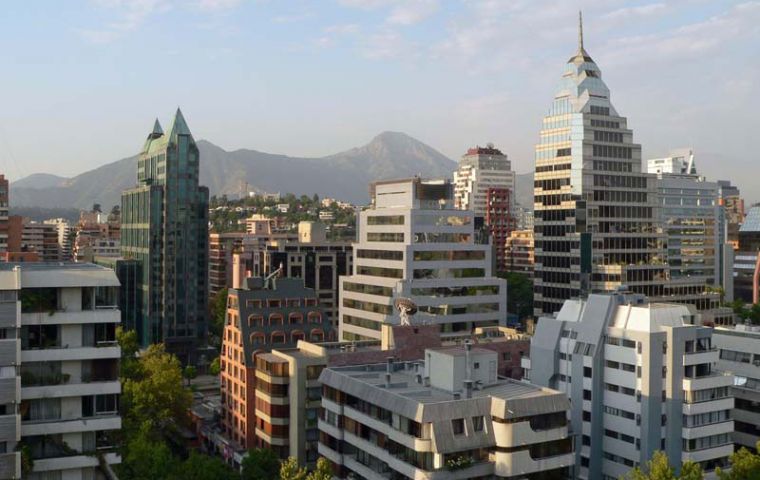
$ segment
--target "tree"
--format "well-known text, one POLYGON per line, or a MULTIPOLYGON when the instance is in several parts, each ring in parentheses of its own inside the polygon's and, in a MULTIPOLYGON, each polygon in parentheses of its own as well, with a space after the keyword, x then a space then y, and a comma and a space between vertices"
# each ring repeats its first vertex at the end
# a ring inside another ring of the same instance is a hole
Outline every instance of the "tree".
POLYGON ((121 350, 120 375, 122 382, 127 379, 134 379, 138 377, 139 373, 139 362, 137 356, 139 348, 136 331, 132 330, 128 331, 121 327, 117 327, 116 332, 116 338, 121 350))
POLYGON ((169 478, 171 480, 235 480, 240 477, 227 465, 220 459, 192 451, 187 459, 178 466, 169 478))
POLYGON ((216 376, 220 374, 221 370, 220 361, 220 357, 215 357, 211 362, 209 368, 209 373, 212 375, 216 376))
POLYGON ((280 460, 272 450, 266 449, 254 449, 249 451, 243 460, 241 466, 242 467, 241 480, 279 480, 280 464, 280 460))
POLYGON ((279 474, 280 480, 306 480, 307 472, 305 468, 300 467, 295 457, 287 457, 289 458, 281 463, 280 470, 279 474))
MULTIPOLYGON (((723 472, 720 468, 716 469, 719 480, 760 480, 760 454, 753 453, 743 446, 741 449, 734 453, 729 457, 729 461, 731 468, 729 472, 723 472)), ((760 453, 760 442, 757 442, 756 448, 760 453)))
POLYGON ((216 293, 210 304, 211 312, 211 317, 210 332, 218 338, 222 337, 226 315, 227 305, 228 289, 225 288, 216 293))
POLYGON ((140 428, 146 428, 158 438, 163 434, 171 434, 180 425, 187 421, 187 412, 192 402, 192 394, 182 386, 182 368, 178 359, 165 351, 163 343, 150 346, 139 359, 139 376, 135 378, 128 378, 124 381, 122 398, 124 429, 128 435, 140 428))
POLYGON ((660 451, 656 451, 648 462, 644 471, 639 466, 634 469, 624 478, 628 480, 703 480, 704 476, 701 466, 693 462, 687 461, 682 464, 680 475, 676 475, 674 468, 670 466, 667 455, 660 451))
POLYGON ((191 386, 191 383, 193 379, 197 377, 197 370, 195 366, 191 365, 187 365, 184 369, 183 372, 183 376, 188 382, 188 387, 191 386))
POLYGON ((332 469, 329 461, 323 457, 320 457, 317 461, 316 465, 316 469, 307 475, 307 480, 331 480, 333 476, 332 469))
POLYGON ((148 429, 144 428, 128 443, 122 464, 117 467, 120 478, 130 480, 148 480, 169 478, 178 465, 178 461, 173 457, 167 445, 162 441, 154 439, 148 429))
POLYGON ((500 272, 498 276, 507 280, 507 312, 516 314, 519 319, 530 317, 533 313, 533 283, 527 275, 514 272, 500 272))

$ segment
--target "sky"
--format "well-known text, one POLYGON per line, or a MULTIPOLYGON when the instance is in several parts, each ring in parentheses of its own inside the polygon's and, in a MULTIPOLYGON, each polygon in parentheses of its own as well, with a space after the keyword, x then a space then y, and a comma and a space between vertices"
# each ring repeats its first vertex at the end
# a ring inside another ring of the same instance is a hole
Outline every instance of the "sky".
POLYGON ((0 50, 5 60, 0 79, 0 170, 13 180, 40 171, 69 177, 138 152, 156 117, 166 126, 179 105, 196 139, 204 138, 228 150, 243 148, 301 156, 322 156, 365 144, 383 130, 403 131, 456 160, 468 147, 492 142, 511 157, 514 169, 522 174, 533 169, 533 149, 565 64, 577 48, 577 13, 583 9, 585 46, 602 71, 616 109, 627 118, 645 158, 663 156, 672 148, 693 146, 698 167, 710 180, 732 179, 749 202, 760 201, 760 151, 754 138, 760 128, 760 1, 675 0, 671 1, 565 0, 310 0, 40 0, 4 3, 0 24, 0 50))

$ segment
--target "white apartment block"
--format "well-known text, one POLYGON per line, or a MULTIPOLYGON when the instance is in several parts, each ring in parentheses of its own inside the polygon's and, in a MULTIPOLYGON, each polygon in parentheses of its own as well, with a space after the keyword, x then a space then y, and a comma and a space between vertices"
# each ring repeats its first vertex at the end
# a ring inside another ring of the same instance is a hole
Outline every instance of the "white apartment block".
POLYGON ((469 149, 467 153, 461 157, 458 168, 454 173, 455 194, 454 194, 455 208, 473 211, 476 216, 485 217, 487 206, 487 193, 489 188, 506 188, 511 192, 510 199, 510 205, 514 204, 515 173, 511 168, 511 162, 506 155, 489 143, 486 147, 477 147, 469 149))
POLYGON ((728 457, 733 451, 732 434, 734 427, 731 417, 734 401, 730 389, 733 378, 717 371, 718 352, 712 343, 712 328, 695 325, 693 310, 683 305, 649 303, 644 296, 621 291, 613 294, 592 294, 585 300, 567 300, 555 317, 541 317, 531 342, 530 357, 522 359, 527 379, 533 383, 566 392, 571 402, 571 432, 580 437, 580 447, 576 449, 577 479, 611 480, 620 478, 635 466, 644 465, 656 450, 665 452, 673 466, 689 460, 700 464, 710 478, 714 478, 714 468, 728 466, 728 457))
POLYGON ((383 325, 399 325, 401 320, 393 304, 397 298, 410 298, 419 309, 413 321, 423 324, 439 324, 444 337, 468 334, 476 327, 506 324, 506 282, 492 275, 491 246, 476 236, 473 211, 453 209, 452 186, 448 181, 424 181, 416 178, 373 183, 373 205, 359 214, 359 241, 354 244, 353 275, 340 277, 340 292, 339 327, 341 340, 356 340, 383 339, 383 325))
POLYGON ((565 394, 519 381, 498 378, 496 374, 497 352, 472 347, 468 345, 425 350, 425 360, 412 362, 395 362, 390 358, 387 363, 326 368, 321 374, 323 411, 318 423, 320 431, 319 454, 332 462, 336 478, 360 478, 369 480, 408 479, 463 480, 468 479, 565 479, 571 473, 574 460, 573 443, 568 431, 567 415, 569 404, 565 394))
POLYGON ((718 363, 718 369, 733 375, 734 380, 732 390, 735 401, 732 417, 734 421, 734 428, 733 441, 737 447, 745 447, 754 450, 760 438, 760 326, 742 325, 737 325, 733 327, 716 327, 713 333, 713 343, 720 351, 718 363))
POLYGON ((116 343, 115 330, 121 319, 117 305, 118 281, 112 270, 90 264, 3 264, 0 269, 0 381, 0 478, 20 478, 19 455, 12 453, 22 445, 33 461, 31 472, 22 474, 26 480, 93 480, 106 478, 103 470, 121 461, 111 434, 121 428, 121 418, 118 411, 120 347, 116 343))
POLYGON ((696 165, 694 159, 694 153, 692 149, 686 148, 676 149, 671 151, 668 157, 652 159, 647 160, 647 165, 648 173, 657 174, 697 175, 696 165))

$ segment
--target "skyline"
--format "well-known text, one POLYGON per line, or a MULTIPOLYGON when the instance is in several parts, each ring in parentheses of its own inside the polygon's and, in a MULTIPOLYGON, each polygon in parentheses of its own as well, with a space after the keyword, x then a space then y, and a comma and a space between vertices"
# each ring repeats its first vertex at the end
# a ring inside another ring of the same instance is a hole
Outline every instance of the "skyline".
POLYGON ((749 203, 759 200, 760 181, 741 174, 753 167, 750 142, 751 115, 760 105, 750 87, 760 79, 760 66, 753 59, 758 53, 760 2, 637 2, 633 7, 623 2, 541 2, 471 2, 344 0, 314 7, 307 2, 204 0, 189 3, 155 0, 101 0, 58 6, 59 18, 50 18, 44 2, 33 5, 8 4, 1 37, 12 64, 19 65, 0 80, 10 95, 0 121, 0 153, 7 176, 14 180, 39 171, 68 177, 137 153, 156 116, 164 122, 179 104, 199 137, 228 149, 247 148, 286 155, 319 157, 364 144, 383 130, 403 131, 456 160, 471 146, 492 142, 508 154, 518 174, 533 170, 533 147, 567 57, 576 50, 578 7, 584 10, 585 47, 603 69, 615 103, 627 115, 645 159, 664 156, 671 147, 694 146, 701 172, 711 180, 730 179, 741 188, 749 203))

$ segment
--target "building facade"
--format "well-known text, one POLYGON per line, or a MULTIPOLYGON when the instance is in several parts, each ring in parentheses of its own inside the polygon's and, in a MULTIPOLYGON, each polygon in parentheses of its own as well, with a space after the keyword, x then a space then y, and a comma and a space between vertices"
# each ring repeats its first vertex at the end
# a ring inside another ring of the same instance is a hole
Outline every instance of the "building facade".
POLYGON ((8 252, 8 239, 10 226, 9 223, 9 182, 4 175, 0 174, 0 253, 8 252))
POLYGON ((33 460, 32 471, 23 477, 33 480, 53 478, 83 480, 106 478, 104 470, 121 461, 110 435, 122 428, 117 402, 121 389, 119 378, 119 361, 121 353, 114 334, 121 318, 115 300, 119 284, 113 271, 93 265, 31 263, 0 265, 0 328, 5 332, 0 344, 0 399, 4 412, 0 419, 0 443, 6 448, 0 456, 0 478, 22 478, 12 465, 16 443, 21 441, 33 460))
POLYGON ((240 249, 243 238, 246 234, 242 232, 227 232, 223 233, 209 232, 209 262, 208 266, 209 282, 209 298, 213 298, 217 293, 232 286, 232 256, 235 251, 240 249))
POLYGON ((506 270, 510 272, 521 273, 532 277, 534 269, 534 233, 532 229, 529 230, 515 230, 511 232, 507 240, 505 251, 506 259, 506 270))
POLYGON ((760 326, 739 324, 734 327, 716 327, 713 334, 713 342, 720 352, 717 367, 721 371, 733 374, 734 381, 731 388, 735 403, 731 415, 734 421, 734 427, 733 440, 737 448, 744 447, 755 450, 760 438, 760 326))
POLYGON ((718 352, 712 343, 712 328, 695 325, 695 309, 682 305, 649 303, 644 296, 621 291, 613 294, 592 294, 585 300, 568 300, 555 317, 541 317, 531 343, 530 357, 523 359, 527 379, 533 383, 566 392, 571 401, 571 430, 581 435, 581 447, 576 452, 577 478, 611 480, 620 478, 637 465, 645 465, 655 451, 663 451, 673 466, 688 460, 698 463, 712 477, 717 466, 725 467, 733 450, 732 435, 734 428, 731 413, 734 403, 730 390, 732 378, 717 371, 718 352))
POLYGON ((492 275, 491 246, 475 231, 473 211, 453 209, 452 185, 447 181, 424 181, 416 177, 411 179, 373 183, 373 205, 359 214, 359 242, 354 244, 354 266, 352 275, 340 278, 340 340, 381 339, 383 326, 400 324, 401 319, 394 306, 396 298, 410 298, 419 308, 414 322, 439 325, 444 336, 467 335, 479 326, 506 325, 506 282, 492 275))
POLYGON ((72 259, 72 237, 75 233, 75 231, 67 220, 63 218, 47 219, 42 223, 54 225, 57 231, 58 237, 58 242, 62 260, 67 261, 72 259))
POLYGON ((411 362, 398 362, 390 358, 384 363, 325 368, 321 375, 323 412, 319 420, 319 454, 331 461, 334 477, 378 480, 392 478, 424 478, 457 479, 493 478, 515 479, 530 478, 561 479, 569 476, 574 460, 572 440, 568 433, 567 414, 569 405, 566 396, 559 392, 508 379, 499 379, 496 374, 497 353, 467 345, 425 350, 424 358, 411 362))
POLYGON ((165 135, 157 120, 139 155, 137 173, 138 187, 123 192, 121 209, 122 221, 121 244, 123 257, 140 261, 142 277, 137 287, 142 291, 142 306, 143 335, 139 340, 142 346, 162 341, 169 352, 175 354, 184 362, 193 361, 195 350, 207 331, 208 303, 208 188, 199 186, 199 151, 184 118, 178 108, 171 126, 165 135))
POLYGON ((663 237, 658 221, 656 178, 641 171, 641 146, 633 142, 633 132, 611 103, 609 90, 602 80, 600 69, 585 50, 580 26, 578 51, 569 59, 548 114, 544 119, 535 155, 534 208, 535 224, 535 282, 534 308, 536 315, 558 311, 566 299, 584 296, 590 292, 612 291, 621 285, 627 285, 635 291, 656 298, 662 297, 667 277, 663 237))
MULTIPOLYGON (((254 448, 271 439, 273 432, 280 432, 284 427, 281 417, 290 411, 277 401, 265 402, 256 397, 256 371, 259 355, 277 348, 293 347, 301 340, 320 342, 331 339, 333 335, 331 326, 319 306, 313 290, 305 288, 302 280, 289 278, 248 278, 246 288, 230 289, 221 352, 222 425, 226 435, 242 449, 254 448), (257 435, 257 431, 265 432, 267 436, 257 435)), ((266 393, 271 397, 275 390, 271 390, 266 393)))
POLYGON ((733 245, 735 249, 738 248, 738 233, 740 228, 744 221, 745 213, 745 208, 744 201, 741 197, 739 188, 732 185, 730 181, 718 180, 719 192, 719 204, 723 207, 725 211, 727 231, 727 241, 733 245))
POLYGON ((24 221, 23 225, 21 241, 21 251, 35 251, 39 256, 40 261, 45 262, 57 262, 61 260, 61 253, 58 241, 58 232, 56 226, 42 223, 28 221, 24 221))

